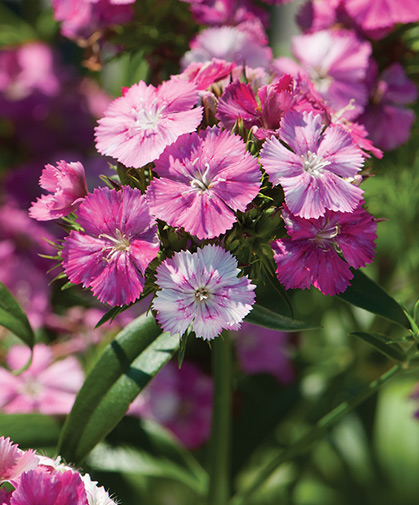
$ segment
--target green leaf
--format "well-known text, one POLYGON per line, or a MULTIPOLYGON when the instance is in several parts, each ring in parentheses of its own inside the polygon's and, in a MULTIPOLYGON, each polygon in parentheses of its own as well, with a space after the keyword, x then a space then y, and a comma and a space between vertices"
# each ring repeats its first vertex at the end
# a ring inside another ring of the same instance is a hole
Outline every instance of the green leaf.
POLYGON ((406 354, 400 346, 385 335, 375 333, 365 332, 353 332, 349 335, 353 335, 358 337, 365 341, 374 347, 380 352, 392 359, 401 362, 405 362, 407 358, 406 354))
POLYGON ((255 304, 252 310, 244 320, 255 325, 276 330, 289 332, 312 329, 316 329, 319 327, 301 321, 295 320, 279 314, 257 304, 255 304))
POLYGON ((94 446, 106 436, 117 424, 125 414, 130 404, 149 381, 171 357, 179 345, 179 339, 167 333, 161 334, 153 316, 144 314, 131 323, 123 330, 117 336, 106 349, 87 377, 76 399, 72 410, 67 418, 61 434, 58 450, 63 457, 74 463, 80 463, 94 446))
POLYGON ((353 271, 354 275, 351 284, 344 293, 337 295, 341 299, 356 306, 380 316, 398 324, 406 328, 410 329, 410 324, 401 306, 376 283, 359 270, 353 271))
POLYGON ((5 285, 0 282, 0 325, 3 326, 12 332, 30 347, 32 348, 34 343, 34 334, 26 315, 5 285))
POLYGON ((201 496, 205 494, 208 484, 208 474, 189 451, 179 444, 171 434, 157 423, 152 421, 135 419, 130 417, 125 419, 118 429, 120 431, 124 430, 124 434, 120 437, 116 445, 103 443, 95 447, 88 457, 88 466, 98 470, 137 475, 172 479, 185 484, 201 496))
POLYGON ((0 414, 0 435, 8 437, 22 448, 49 447, 55 447, 58 440, 60 429, 60 424, 55 418, 45 415, 44 414, 0 414))

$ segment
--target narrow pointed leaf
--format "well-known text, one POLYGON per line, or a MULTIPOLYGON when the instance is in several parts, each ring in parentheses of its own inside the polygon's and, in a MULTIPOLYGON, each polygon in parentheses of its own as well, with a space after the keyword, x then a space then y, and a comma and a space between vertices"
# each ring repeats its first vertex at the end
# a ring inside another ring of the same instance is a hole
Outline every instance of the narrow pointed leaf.
POLYGON ((73 463, 80 463, 93 448, 99 442, 115 427, 125 414, 130 404, 140 392, 171 357, 179 346, 179 339, 167 333, 161 334, 152 316, 143 315, 122 331, 106 350, 90 373, 77 397, 73 408, 65 423, 60 440, 59 449, 60 454, 73 463))
POLYGON ((376 283, 359 270, 353 271, 354 275, 351 284, 344 293, 337 295, 341 299, 356 306, 394 322, 406 328, 410 329, 410 324, 401 306, 387 293, 376 283))
POLYGON ((255 325, 276 330, 290 332, 304 330, 315 329, 319 327, 301 321, 295 320, 279 314, 259 305, 255 304, 252 310, 245 319, 248 322, 255 325))
POLYGON ((0 282, 0 325, 3 326, 12 332, 31 348, 33 347, 34 341, 34 334, 26 315, 18 303, 4 284, 0 282))
POLYGON ((143 314, 133 321, 118 334, 105 350, 87 377, 64 424, 60 437, 59 452, 71 461, 74 450, 86 425, 93 413, 109 390, 130 367, 132 363, 159 335, 160 331, 152 315, 143 314))
POLYGON ((362 339, 371 345, 376 349, 391 359, 401 362, 405 362, 407 358, 406 354, 398 344, 393 342, 385 335, 375 333, 365 332, 352 332, 351 335, 354 335, 362 339))

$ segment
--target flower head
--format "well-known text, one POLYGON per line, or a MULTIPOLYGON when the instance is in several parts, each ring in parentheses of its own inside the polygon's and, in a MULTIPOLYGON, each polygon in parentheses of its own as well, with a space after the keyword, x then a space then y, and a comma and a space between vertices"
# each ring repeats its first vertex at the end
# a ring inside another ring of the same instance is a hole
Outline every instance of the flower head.
POLYGON ((143 291, 145 271, 148 265, 157 255, 159 245, 156 226, 150 215, 145 199, 138 190, 126 186, 120 191, 104 188, 96 189, 93 193, 88 195, 78 210, 78 222, 85 231, 72 231, 65 241, 62 253, 64 270, 71 282, 92 288, 93 293, 101 301, 114 306, 128 304, 136 300, 143 291))
POLYGON ((6 481, 17 479, 21 474, 36 467, 38 463, 38 458, 32 450, 25 451, 20 450, 17 445, 12 443, 9 438, 5 438, 1 435, 0 440, 0 484, 6 481))
POLYGON ((61 218, 69 214, 74 211, 82 200, 87 194, 87 188, 84 167, 80 162, 74 162, 68 163, 64 161, 59 161, 56 167, 49 164, 45 166, 40 179, 40 186, 53 194, 47 195, 43 195, 34 202, 29 210, 30 217, 42 221, 61 218))
POLYGON ((293 151, 285 147, 276 137, 272 137, 264 145, 261 152, 260 161, 274 185, 281 184, 284 190, 286 204, 293 214, 308 219, 323 216, 327 209, 335 211, 351 212, 360 202, 363 191, 348 180, 356 175, 363 163, 363 154, 348 133, 338 126, 331 126, 324 131, 320 115, 291 111, 284 116, 281 124, 280 137, 293 151))
POLYGON ((237 266, 237 261, 231 254, 220 247, 213 245, 207 245, 202 249, 198 249, 196 253, 185 251, 178 252, 171 258, 164 261, 157 269, 157 284, 160 288, 153 302, 153 307, 157 314, 156 318, 164 330, 182 336, 190 325, 197 336, 206 339, 211 339, 219 335, 223 329, 237 329, 244 318, 250 311, 255 300, 254 287, 247 277, 237 277, 240 272, 237 266))
POLYGON ((194 83, 186 82, 182 79, 174 78, 162 84, 156 88, 141 81, 127 89, 122 96, 114 100, 105 111, 105 116, 98 121, 98 125, 95 130, 96 140, 96 147, 101 154, 112 156, 125 165, 131 167, 139 168, 157 159, 166 147, 174 142, 180 135, 194 131, 200 123, 202 115, 202 107, 192 108, 198 101, 198 93, 194 83))
POLYGON ((304 289, 313 285, 326 295, 334 295, 345 290, 353 276, 349 267, 360 268, 373 261, 376 233, 376 223, 372 216, 359 205, 353 212, 347 213, 326 211, 325 215, 317 219, 305 219, 292 215, 285 206, 282 213, 288 233, 291 236, 271 243, 277 268, 277 276, 287 289, 299 288, 304 289))
POLYGON ((246 147, 240 137, 215 127, 180 137, 173 145, 168 147, 156 163, 155 170, 160 177, 152 182, 147 192, 147 200, 152 214, 175 227, 182 227, 187 231, 201 239, 215 237, 231 228, 236 220, 235 211, 244 211, 246 207, 259 193, 261 175, 256 159, 246 151, 246 147))

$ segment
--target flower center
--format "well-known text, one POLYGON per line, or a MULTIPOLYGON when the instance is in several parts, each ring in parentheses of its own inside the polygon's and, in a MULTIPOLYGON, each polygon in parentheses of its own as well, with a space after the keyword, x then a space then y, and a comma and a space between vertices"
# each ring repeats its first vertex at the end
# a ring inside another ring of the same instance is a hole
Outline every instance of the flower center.
POLYGON ((307 150, 307 154, 301 155, 303 162, 303 167, 305 171, 312 175, 316 177, 321 176, 324 171, 324 167, 331 164, 331 162, 325 160, 320 156, 307 150))
POLYGON ((110 241, 113 244, 108 244, 103 247, 102 251, 109 251, 105 259, 108 261, 110 261, 114 255, 120 252, 129 252, 130 242, 129 240, 119 229, 115 229, 115 237, 107 234, 100 234, 98 238, 104 238, 110 241))
POLYGON ((157 101, 158 100, 154 100, 151 104, 145 104, 143 99, 140 104, 131 108, 131 113, 135 123, 130 126, 130 134, 138 130, 142 130, 155 129, 158 125, 166 105, 160 106, 157 101))
POLYGON ((36 380, 32 377, 28 378, 20 385, 19 390, 20 393, 29 396, 33 398, 35 398, 39 396, 43 389, 43 385, 41 384, 36 380))
POLYGON ((320 248, 327 249, 329 244, 332 245, 339 253, 339 248, 337 244, 336 244, 334 240, 340 233, 341 229, 339 224, 331 225, 329 221, 327 221, 326 225, 320 230, 312 240, 316 242, 320 248))
MULTIPOLYGON (((190 181, 190 186, 195 189, 205 192, 212 187, 211 181, 208 176, 210 169, 209 163, 205 163, 205 169, 203 173, 199 170, 195 173, 195 177, 190 181)), ((196 159, 193 164, 195 164, 198 159, 196 159)))
POLYGON ((332 82, 332 78, 327 74, 327 70, 316 68, 312 68, 310 72, 310 77, 318 93, 323 94, 327 93, 332 82))
POLYGON ((209 290, 206 288, 198 288, 195 292, 195 296, 196 300, 200 303, 204 302, 209 299, 210 294, 209 290))

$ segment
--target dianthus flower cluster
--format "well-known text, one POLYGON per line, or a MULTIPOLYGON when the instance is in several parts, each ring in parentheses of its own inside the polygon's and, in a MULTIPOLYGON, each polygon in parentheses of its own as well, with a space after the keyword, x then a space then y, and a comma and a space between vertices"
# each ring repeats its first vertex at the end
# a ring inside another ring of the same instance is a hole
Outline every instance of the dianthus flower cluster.
POLYGON ((88 474, 82 475, 71 467, 60 462, 59 457, 55 460, 38 454, 32 450, 22 451, 7 438, 2 437, 0 439, 0 503, 7 505, 36 505, 40 504, 49 505, 115 505, 115 501, 110 498, 106 490, 91 479, 88 474))
POLYGON ((265 21, 249 0, 238 5, 233 0, 214 2, 187 0, 196 19, 207 26, 196 36, 182 60, 182 72, 156 87, 141 81, 126 89, 107 107, 94 132, 98 152, 114 158, 119 179, 108 180, 110 186, 85 194, 80 163, 60 161, 56 168, 48 165, 40 183, 51 193, 34 203, 30 214, 37 219, 53 219, 73 211, 77 216, 60 252, 65 273, 71 282, 90 289, 101 301, 114 306, 124 306, 154 292, 151 307, 162 329, 181 336, 190 330, 203 339, 215 338, 224 329, 237 329, 254 305, 256 285, 276 270, 277 279, 288 289, 316 287, 326 296, 344 292, 350 283, 354 270, 373 261, 377 223, 365 208, 362 180, 370 173, 370 156, 382 157, 382 150, 394 149, 408 138, 414 115, 406 106, 416 99, 417 91, 400 64, 377 67, 371 37, 392 29, 395 24, 418 20, 419 12, 415 2, 407 2, 398 10, 396 0, 380 0, 385 13, 377 24, 367 0, 340 0, 308 1, 297 18, 305 33, 292 39, 293 58, 274 58, 265 32, 265 21), (351 22, 342 23, 342 8, 351 22))

